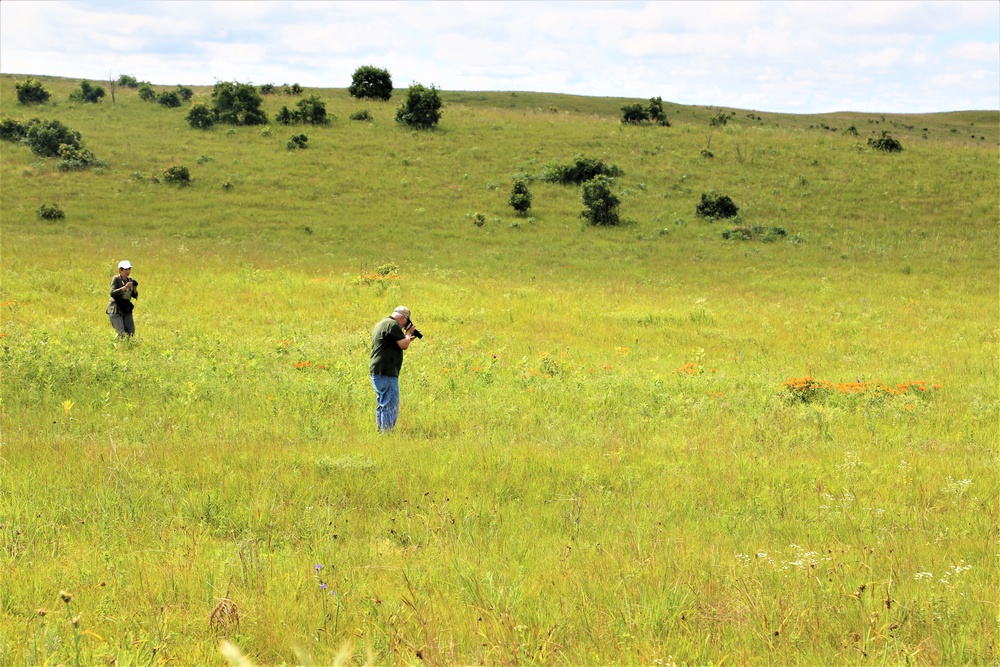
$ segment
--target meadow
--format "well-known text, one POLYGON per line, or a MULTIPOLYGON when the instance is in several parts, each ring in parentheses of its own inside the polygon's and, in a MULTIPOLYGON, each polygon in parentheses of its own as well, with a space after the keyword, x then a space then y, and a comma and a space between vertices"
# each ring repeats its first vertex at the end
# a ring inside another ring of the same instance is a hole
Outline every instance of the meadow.
MULTIPOLYGON (((161 108, 124 89, 96 106, 68 101, 76 80, 39 77, 54 97, 40 108, 17 105, 13 75, 1 75, 0 118, 56 118, 77 131, 107 168, 65 173, 19 144, 0 143, 0 355, 0 664, 224 664, 223 641, 255 664, 996 664, 1000 657, 1000 496, 998 492, 1000 116, 996 111, 916 115, 841 113, 805 117, 731 109, 727 125, 709 126, 719 109, 665 104, 672 127, 622 126, 619 99, 520 93, 443 92, 443 119, 434 131, 409 131, 392 120, 402 89, 388 103, 358 102, 341 89, 316 89, 335 118, 326 126, 189 128, 180 109, 161 108), (519 217, 507 205, 512 175, 538 176, 546 162, 595 157, 622 168, 615 185, 626 224, 605 229, 583 225, 579 188, 531 180, 532 210, 519 217), (400 424, 392 436, 377 435, 367 364, 371 327, 401 303, 425 335, 404 355, 400 424), (134 341, 116 341, 105 311, 109 283, 121 258, 131 260, 140 288, 134 341), (702 192, 727 193, 740 206, 740 224, 782 227, 787 234, 772 242, 724 240, 729 224, 694 214, 702 192), (180 189, 153 178, 172 165, 188 166, 194 183, 180 189), (886 129, 903 143, 901 154, 874 152, 865 142, 886 129), (40 220, 38 206, 56 202, 64 220, 40 220), (307 150, 286 150, 289 134, 308 134, 307 150), (365 107, 373 121, 348 120, 365 107)), ((269 117, 297 98, 266 96, 269 117)))

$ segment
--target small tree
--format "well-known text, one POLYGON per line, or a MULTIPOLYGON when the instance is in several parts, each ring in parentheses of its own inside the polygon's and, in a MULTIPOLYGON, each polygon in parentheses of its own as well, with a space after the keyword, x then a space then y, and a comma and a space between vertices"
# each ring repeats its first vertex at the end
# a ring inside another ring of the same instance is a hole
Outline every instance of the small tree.
POLYGON ((176 165, 168 168, 163 171, 161 177, 164 182, 180 186, 187 186, 191 184, 190 170, 185 166, 180 166, 176 165))
POLYGON ((138 94, 140 98, 144 101, 155 101, 157 95, 155 91, 150 84, 144 83, 139 87, 138 94))
POLYGON ((649 115, 647 110, 640 104, 628 104, 620 108, 623 113, 621 121, 624 124, 641 124, 649 121, 649 115))
POLYGON ((276 93, 276 87, 274 83, 267 83, 263 84, 259 87, 261 95, 270 95, 276 93))
POLYGON ((867 142, 870 147, 876 150, 887 152, 899 152, 903 150, 902 144, 890 135, 889 131, 882 131, 880 138, 868 138, 867 142))
POLYGON ((307 148, 308 137, 304 134, 296 134, 291 136, 286 144, 287 150, 303 149, 307 148))
POLYGON ((32 151, 42 157, 57 157, 60 153, 60 147, 64 145, 73 148, 82 148, 80 133, 67 127, 59 121, 54 119, 45 121, 34 119, 29 122, 25 136, 25 140, 32 151))
POLYGON ((132 89, 137 89, 140 85, 139 81, 133 76, 125 74, 121 74, 117 79, 117 83, 122 86, 132 89))
POLYGON ((614 182, 612 178, 600 175, 582 184, 582 200, 585 208, 580 215, 592 225, 603 226, 614 226, 619 224, 619 218, 618 209, 620 202, 619 198, 612 193, 611 186, 614 182))
POLYGON ((218 82, 214 86, 212 96, 213 110, 218 121, 224 123, 235 125, 267 125, 267 115, 261 108, 262 98, 253 85, 234 82, 218 82))
POLYGON ((98 103, 106 94, 104 88, 100 86, 95 86, 85 80, 80 82, 80 87, 73 90, 70 94, 70 99, 74 101, 89 103, 98 103))
POLYGON ((358 68, 353 74, 352 83, 348 88, 348 92, 355 98, 368 98, 386 101, 392 97, 393 87, 391 76, 388 70, 366 65, 358 68))
POLYGON ((647 110, 648 115, 651 121, 661 126, 669 127, 670 123, 663 108, 662 97, 653 97, 655 98, 650 98, 647 110))
MULTIPOLYGON (((14 119, 6 118, 0 121, 0 140, 11 142, 18 142, 25 138, 28 127, 28 123, 22 123, 14 119)), ((33 120, 38 121, 38 119, 33 120)))
POLYGON ((24 105, 32 105, 45 103, 49 100, 50 94, 37 79, 29 78, 23 81, 18 81, 15 85, 18 102, 24 105))
POLYGON ((730 197, 710 191, 701 195, 701 201, 696 207, 696 211, 698 215, 711 219, 717 219, 732 218, 737 216, 739 210, 737 206, 730 197))
POLYGON ((724 126, 728 123, 730 116, 724 112, 720 110, 716 115, 710 118, 710 127, 724 126))
POLYGON ((524 180, 518 179, 514 181, 511 195, 509 199, 509 205, 519 214, 525 215, 531 206, 532 196, 524 180))
POLYGON ((440 121, 442 103, 438 94, 438 89, 432 85, 429 89, 418 83, 409 86, 405 100, 396 110, 396 121, 416 129, 430 129, 440 121))
POLYGON ((176 91, 176 93, 180 99, 184 102, 189 102, 192 98, 194 93, 192 89, 186 86, 178 85, 176 91))
POLYGON ((286 125, 294 123, 301 123, 317 125, 321 125, 326 124, 329 120, 326 109, 325 104, 318 95, 311 95, 310 97, 300 100, 297 104, 298 109, 295 111, 291 111, 284 105, 276 116, 275 120, 280 124, 286 125))
POLYGON ((215 124, 215 114, 204 104, 199 103, 192 106, 186 117, 187 121, 192 128, 199 129, 209 129, 215 124))
POLYGON ((161 105, 168 108, 175 108, 181 106, 182 103, 180 97, 177 92, 171 91, 162 91, 156 95, 156 101, 161 105))
POLYGON ((111 94, 112 104, 115 105, 116 103, 116 91, 119 86, 118 81, 109 69, 108 78, 108 86, 111 94))

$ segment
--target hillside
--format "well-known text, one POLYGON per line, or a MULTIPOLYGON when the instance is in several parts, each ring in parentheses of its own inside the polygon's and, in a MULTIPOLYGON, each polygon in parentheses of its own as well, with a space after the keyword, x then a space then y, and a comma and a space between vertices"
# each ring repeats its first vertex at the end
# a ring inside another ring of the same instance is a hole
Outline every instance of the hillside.
MULTIPOLYGON (((68 172, 20 144, 0 141, 0 664, 213 664, 225 638, 256 663, 495 664, 994 664, 999 656, 995 605, 981 592, 997 589, 996 544, 1000 513, 998 341, 1000 113, 790 115, 665 104, 671 127, 621 125, 624 100, 530 93, 442 91, 443 117, 435 130, 411 131, 393 121, 401 90, 387 103, 358 102, 341 89, 315 89, 334 118, 327 126, 279 126, 272 119, 298 96, 265 96, 269 126, 190 128, 186 105, 170 110, 122 89, 98 105, 69 102, 76 80, 41 78, 53 100, 31 109, 17 104, 12 75, 1 75, 0 119, 57 119, 77 132, 104 166, 68 172), (376 433, 368 360, 372 325, 403 303, 425 336, 406 351, 399 426, 390 437, 376 433), (546 166, 578 156, 614 164, 623 225, 596 228, 583 223, 580 187, 543 181, 546 166), (124 258, 141 284, 134 339, 116 340, 105 311, 110 281, 124 258), (714 222, 696 213, 702 194, 731 196, 740 216, 714 222), (534 200, 524 217, 507 205, 513 178, 526 180, 534 200), (883 154, 866 143, 887 129, 904 150, 883 154), (187 167, 188 187, 165 183, 165 169, 187 167), (39 208, 55 203, 66 217, 42 219, 39 208), (307 134, 307 149, 288 150, 290 135, 307 134)), ((195 87, 193 103, 209 100, 211 89, 195 87)))

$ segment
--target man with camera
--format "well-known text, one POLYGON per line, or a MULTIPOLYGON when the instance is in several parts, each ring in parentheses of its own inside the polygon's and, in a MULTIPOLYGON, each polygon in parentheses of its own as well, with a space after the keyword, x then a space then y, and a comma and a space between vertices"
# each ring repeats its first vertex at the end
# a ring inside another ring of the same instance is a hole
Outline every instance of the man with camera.
POLYGON ((128 260, 123 260, 118 264, 119 274, 112 279, 110 287, 110 299, 106 309, 112 325, 117 332, 117 338, 132 337, 135 333, 134 319, 132 313, 134 306, 132 299, 138 299, 138 281, 131 277, 132 266, 128 260))
POLYGON ((394 430, 399 410, 399 390, 398 379, 403 360, 403 353, 414 339, 422 338, 422 334, 416 329, 410 319, 410 310, 404 306, 397 306, 392 314, 375 325, 372 334, 372 346, 370 358, 370 372, 372 383, 377 394, 376 420, 379 431, 384 433, 394 430))

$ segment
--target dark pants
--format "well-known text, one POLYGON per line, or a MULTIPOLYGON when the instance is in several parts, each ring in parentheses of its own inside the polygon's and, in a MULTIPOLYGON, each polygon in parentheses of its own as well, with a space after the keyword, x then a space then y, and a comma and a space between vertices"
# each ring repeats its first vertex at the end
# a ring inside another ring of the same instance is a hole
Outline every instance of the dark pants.
POLYGON ((117 338, 122 338, 127 336, 131 336, 135 334, 135 327, 132 313, 129 313, 124 315, 116 313, 109 315, 111 324, 118 333, 117 338))

